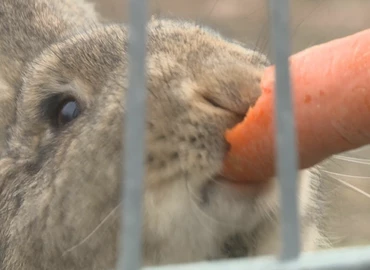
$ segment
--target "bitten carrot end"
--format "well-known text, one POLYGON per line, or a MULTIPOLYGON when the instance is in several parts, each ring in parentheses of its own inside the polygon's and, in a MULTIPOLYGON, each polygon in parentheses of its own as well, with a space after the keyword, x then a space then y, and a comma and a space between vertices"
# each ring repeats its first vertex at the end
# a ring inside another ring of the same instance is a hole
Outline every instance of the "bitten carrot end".
MULTIPOLYGON (((366 30, 350 36, 310 48, 294 55, 290 58, 294 117, 297 136, 299 164, 300 169, 307 168, 334 154, 354 149, 370 143, 370 124, 368 120, 370 116, 370 30, 366 30)), ((223 173, 226 178, 235 181, 264 181, 275 175, 275 127, 274 122, 275 68, 272 66, 266 69, 261 81, 262 93, 254 107, 250 109, 243 121, 225 133, 225 138, 231 145, 230 151, 226 154, 223 173)))

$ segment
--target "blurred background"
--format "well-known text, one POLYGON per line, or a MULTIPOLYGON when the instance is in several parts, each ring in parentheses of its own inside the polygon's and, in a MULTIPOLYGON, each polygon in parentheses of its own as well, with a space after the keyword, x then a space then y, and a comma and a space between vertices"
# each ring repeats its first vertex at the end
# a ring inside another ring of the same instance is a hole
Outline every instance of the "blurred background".
MULTIPOLYGON (((232 37, 251 45, 252 47, 257 46, 266 50, 269 43, 268 0, 148 0, 150 7, 150 14, 155 14, 185 18, 199 21, 201 23, 214 27, 228 37, 232 37)), ((292 42, 293 52, 315 44, 320 43, 338 37, 344 36, 366 28, 370 26, 370 16, 367 14, 370 9, 370 0, 290 0, 291 8, 292 42)), ((127 19, 127 0, 89 0, 97 3, 97 8, 107 20, 119 22, 125 22, 127 19)))
MULTIPOLYGON (((340 156, 324 163, 324 168, 329 172, 323 176, 325 187, 324 197, 330 204, 329 213, 330 217, 324 225, 325 232, 331 236, 333 243, 337 246, 342 246, 370 244, 370 194, 370 167, 370 147, 365 148, 340 156)), ((228 37, 234 38, 265 53, 271 57, 270 50, 269 13, 267 0, 150 0, 150 14, 155 14, 193 20, 212 27, 228 37)), ((293 52, 336 38, 345 36, 370 27, 370 0, 291 0, 291 27, 292 41, 291 45, 293 52)), ((89 0, 97 3, 97 8, 105 20, 113 22, 127 22, 127 0, 89 0)))

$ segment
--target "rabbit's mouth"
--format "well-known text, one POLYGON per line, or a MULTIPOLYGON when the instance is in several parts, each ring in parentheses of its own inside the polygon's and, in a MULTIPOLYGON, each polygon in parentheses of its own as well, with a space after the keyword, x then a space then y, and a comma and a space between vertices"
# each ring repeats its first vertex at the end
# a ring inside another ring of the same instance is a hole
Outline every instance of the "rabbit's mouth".
POLYGON ((261 181, 263 182, 255 181, 236 181, 232 179, 230 179, 221 174, 217 174, 213 179, 221 183, 236 189, 241 190, 244 192, 250 192, 257 193, 263 190, 267 186, 269 181, 261 181))

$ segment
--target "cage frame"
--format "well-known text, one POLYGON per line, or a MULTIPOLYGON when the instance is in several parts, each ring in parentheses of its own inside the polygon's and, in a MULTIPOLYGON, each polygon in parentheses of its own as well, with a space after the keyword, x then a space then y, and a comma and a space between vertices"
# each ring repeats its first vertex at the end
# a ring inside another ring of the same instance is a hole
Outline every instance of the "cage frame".
POLYGON ((275 101, 276 123, 277 157, 277 175, 280 189, 282 224, 281 234, 282 238, 282 250, 280 256, 266 256, 250 258, 233 259, 151 267, 142 267, 141 235, 142 213, 142 197, 144 170, 144 138, 146 105, 145 72, 147 5, 147 0, 129 0, 129 46, 128 50, 129 58, 129 87, 126 101, 127 105, 126 118, 124 129, 125 152, 131 154, 124 154, 124 164, 125 170, 123 174, 124 184, 122 185, 123 203, 121 219, 123 228, 120 238, 119 253, 119 260, 116 269, 133 270, 143 269, 150 270, 189 270, 193 269, 208 270, 239 270, 243 269, 254 270, 296 270, 300 269, 325 270, 361 270, 370 269, 370 246, 345 248, 312 252, 300 252, 300 226, 298 216, 298 205, 296 193, 297 187, 297 154, 295 134, 293 122, 290 76, 288 59, 290 55, 289 6, 289 0, 269 0, 269 6, 271 29, 271 36, 275 58, 276 72, 276 85, 277 97, 275 101))

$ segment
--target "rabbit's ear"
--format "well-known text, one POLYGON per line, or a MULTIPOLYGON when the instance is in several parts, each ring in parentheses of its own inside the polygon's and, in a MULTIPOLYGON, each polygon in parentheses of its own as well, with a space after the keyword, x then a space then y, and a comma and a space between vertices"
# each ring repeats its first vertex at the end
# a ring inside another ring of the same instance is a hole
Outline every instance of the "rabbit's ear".
POLYGON ((71 35, 73 31, 78 31, 86 25, 90 26, 94 24, 97 18, 93 5, 87 3, 83 0, 60 0, 56 1, 44 0, 0 0, 0 154, 5 140, 5 128, 13 121, 15 112, 16 92, 21 88, 23 80, 22 75, 29 64, 36 58, 50 45, 57 42, 66 36, 71 35))
POLYGON ((14 120, 15 114, 15 91, 11 89, 7 83, 0 78, 0 157, 5 144, 7 128, 14 120))
POLYGON ((18 88, 22 82, 21 76, 23 69, 49 45, 56 42, 72 32, 81 28, 85 25, 91 25, 95 20, 96 16, 92 5, 88 4, 81 0, 60 0, 56 1, 42 0, 0 0, 0 75, 11 87, 18 88))

